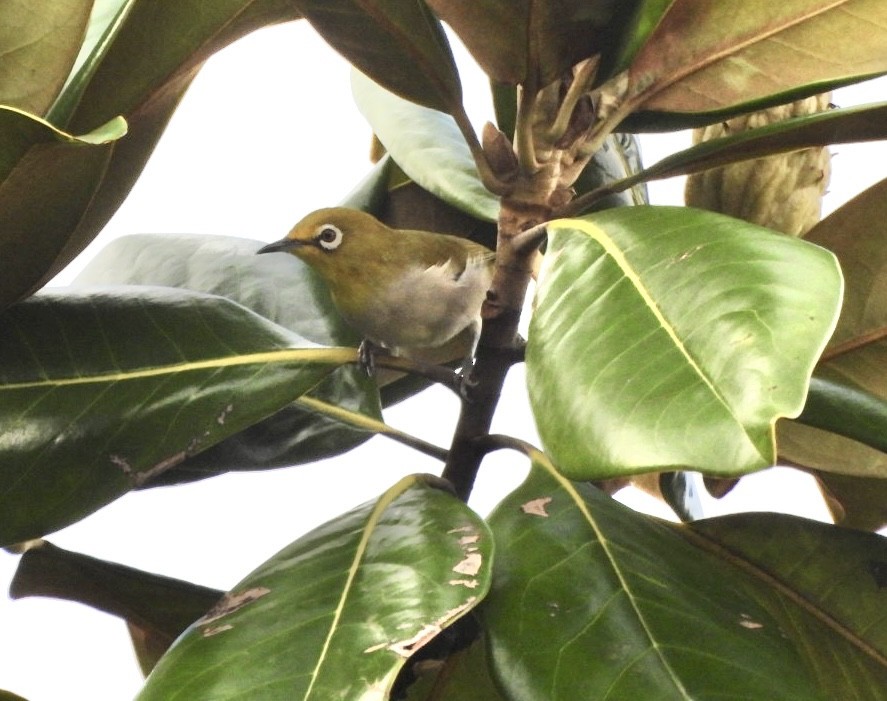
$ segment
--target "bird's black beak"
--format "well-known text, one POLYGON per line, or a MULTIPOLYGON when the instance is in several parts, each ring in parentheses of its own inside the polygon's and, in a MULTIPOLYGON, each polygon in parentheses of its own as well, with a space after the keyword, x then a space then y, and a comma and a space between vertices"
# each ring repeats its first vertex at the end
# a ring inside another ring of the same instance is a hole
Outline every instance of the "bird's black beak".
POLYGON ((300 241, 287 238, 265 245, 255 253, 262 254, 276 252, 287 252, 295 248, 301 247, 304 243, 300 241))

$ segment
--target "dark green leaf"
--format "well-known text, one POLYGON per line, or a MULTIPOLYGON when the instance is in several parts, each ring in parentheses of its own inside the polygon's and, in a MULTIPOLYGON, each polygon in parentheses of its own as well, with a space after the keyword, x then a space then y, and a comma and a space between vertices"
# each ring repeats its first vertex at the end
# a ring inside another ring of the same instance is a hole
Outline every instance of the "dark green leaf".
POLYGON ((661 207, 623 207, 575 220, 560 220, 549 224, 549 246, 540 276, 527 349, 527 368, 530 397, 540 436, 560 468, 573 478, 591 479, 685 467, 731 476, 774 464, 774 424, 779 417, 797 415, 801 411, 811 370, 836 322, 842 287, 836 259, 824 250, 741 221, 704 211, 661 207))
POLYGON ((489 668, 486 642, 482 637, 469 647, 455 653, 444 660, 439 667, 432 667, 408 690, 404 701, 433 701, 437 699, 446 699, 446 701, 507 701, 492 679, 489 668))
MULTIPOLYGON (((817 643, 831 633, 811 611, 819 602, 808 604, 785 595, 783 612, 771 606, 779 596, 770 580, 751 572, 697 537, 689 527, 674 527, 625 508, 587 484, 573 484, 558 475, 542 455, 536 455, 530 477, 496 509, 489 521, 497 542, 521 545, 498 550, 494 565, 494 585, 482 610, 490 640, 494 674, 509 699, 560 701, 635 701, 642 699, 677 701, 729 698, 738 701, 819 701, 857 698, 823 693, 811 672, 797 624, 809 625, 817 643)), ((853 594, 867 597, 861 611, 877 603, 878 593, 869 583, 855 585, 853 594)), ((820 572, 834 572, 844 564, 825 559, 810 563, 820 572)), ((872 663, 862 650, 850 648, 847 665, 872 663)), ((880 550, 869 543, 869 553, 880 550)), ((843 665, 837 660, 827 670, 843 665)), ((865 638, 874 641, 879 632, 865 638)))
POLYGON ((31 0, 27 2, 0 2, 0 104, 11 106, 39 115, 44 114, 60 91, 73 65, 83 38, 92 5, 91 0, 31 0))
POLYGON ((41 285, 47 260, 53 260, 64 246, 67 235, 76 227, 76 222, 93 198, 120 138, 126 133, 126 122, 117 118, 90 133, 77 137, 58 130, 39 118, 12 108, 0 107, 0 238, 4 272, 0 280, 0 309, 30 293, 41 285))
POLYGON ((844 701, 879 701, 887 698, 887 608, 883 605, 887 590, 887 539, 875 534, 862 533, 779 514, 738 514, 694 523, 690 531, 705 539, 698 545, 736 566, 744 575, 735 580, 739 588, 758 601, 778 622, 781 635, 785 635, 805 660, 811 676, 826 698, 844 701))
POLYGON ((834 110, 809 116, 789 119, 767 126, 704 142, 669 156, 631 177, 616 183, 613 191, 621 191, 638 183, 696 173, 712 168, 771 155, 833 144, 882 140, 887 138, 887 102, 872 105, 834 110))
POLYGON ((71 523, 198 452, 279 410, 315 385, 336 366, 355 360, 354 350, 299 347, 310 343, 225 298, 166 288, 132 287, 45 293, 9 308, 0 317, 0 513, 0 543, 12 543, 37 537, 71 523))
POLYGON ((849 528, 874 531, 887 528, 887 479, 869 479, 821 471, 814 473, 836 523, 849 528))
POLYGON ((331 45, 358 69, 386 88, 408 100, 451 114, 461 110, 461 86, 452 53, 440 23, 422 2, 404 2, 400 0, 297 0, 296 4, 310 23, 331 45))
POLYGON ((161 640, 165 649, 193 622, 208 611, 222 596, 224 592, 91 557, 59 548, 42 540, 36 545, 29 547, 21 558, 10 587, 10 597, 14 599, 32 596, 52 597, 81 603, 122 618, 146 634, 161 640))
MULTIPOLYGON (((810 388, 804 410, 796 419, 801 423, 841 435, 887 453, 887 400, 866 391, 850 383, 825 376, 814 376, 810 382, 810 388)), ((887 470, 881 475, 871 475, 887 479, 887 470)))
POLYGON ((398 483, 379 499, 354 510, 312 531, 266 562, 232 590, 216 609, 196 623, 160 662, 139 699, 145 700, 255 699, 273 700, 352 698, 384 700, 405 660, 440 632, 476 606, 488 591, 493 543, 484 522, 431 477, 411 476, 398 483))
MULTIPOLYGON (((234 237, 202 235, 156 235, 144 234, 118 238, 97 254, 74 281, 74 285, 161 285, 220 295, 239 303, 313 342, 327 346, 356 346, 360 340, 339 316, 324 285, 303 262, 290 255, 255 255, 263 242, 234 237)), ((344 452, 370 437, 369 433, 354 430, 292 404, 281 411, 187 460, 151 486, 202 478, 230 470, 261 469, 301 464, 344 452)), ((342 368, 311 392, 312 396, 381 419, 377 389, 362 370, 355 368, 342 368)))

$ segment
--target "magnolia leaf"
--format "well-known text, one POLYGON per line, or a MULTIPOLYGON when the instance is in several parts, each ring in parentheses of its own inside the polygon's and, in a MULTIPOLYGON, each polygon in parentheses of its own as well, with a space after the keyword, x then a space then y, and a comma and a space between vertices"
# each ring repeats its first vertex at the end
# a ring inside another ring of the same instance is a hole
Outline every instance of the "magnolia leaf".
POLYGON ((759 601, 778 622, 781 631, 804 659, 811 676, 826 698, 850 701, 875 701, 887 699, 887 610, 882 603, 887 585, 887 539, 875 534, 857 532, 787 515, 747 513, 695 522, 688 532, 702 539, 688 538, 691 542, 738 567, 745 575, 734 580, 738 588, 759 601))
POLYGON ((887 479, 874 479, 858 478, 829 472, 816 472, 816 478, 827 504, 836 523, 849 528, 875 531, 887 528, 887 479))
POLYGON ((558 78, 578 62, 599 53, 610 45, 614 30, 625 13, 616 0, 564 0, 554 3, 541 3, 530 0, 481 0, 466 4, 457 0, 427 0, 435 13, 451 26, 487 74, 496 81, 513 84, 524 84, 532 91, 538 90, 558 78))
POLYGON ((19 110, 0 106, 0 241, 3 252, 4 273, 0 280, 0 309, 34 291, 41 283, 45 260, 54 258, 64 244, 64 236, 58 237, 59 232, 69 232, 94 197, 119 139, 126 134, 127 124, 118 118, 87 134, 75 136, 57 129, 44 120, 19 110))
MULTIPOLYGON (((221 295, 246 307, 314 343, 327 346, 357 346, 361 339, 341 319, 324 284, 304 263, 290 255, 255 255, 263 242, 238 237, 203 235, 142 234, 118 238, 98 253, 74 281, 74 285, 162 285, 221 295)), ((257 424, 188 459, 150 486, 203 478, 231 470, 264 469, 302 464, 345 452, 371 437, 371 432, 351 430, 338 421, 331 421, 294 403, 257 424)), ((381 420, 378 393, 374 382, 355 366, 339 370, 312 390, 312 396, 381 420)))
POLYGON ((130 625, 143 671, 146 675, 160 656, 187 627, 210 609, 222 596, 224 592, 91 557, 59 548, 44 540, 27 548, 19 562, 8 593, 12 599, 34 596, 52 597, 81 603, 122 618, 130 625))
POLYGON ((0 3, 0 49, 3 59, 0 63, 0 104, 11 106, 36 114, 44 114, 62 88, 77 55, 92 7, 92 0, 33 0, 27 3, 19 2, 0 3))
POLYGON ((394 95, 358 71, 352 71, 352 89, 357 106, 393 159, 410 178, 424 189, 460 210, 484 221, 497 221, 499 208, 499 199, 487 190, 482 183, 468 145, 454 119, 445 113, 415 104, 394 95))
MULTIPOLYGON (((3 264, 25 282, 15 284, 6 277, 2 284, 11 291, 0 298, 0 304, 20 298, 43 286, 79 254, 104 226, 131 189, 188 85, 207 58, 219 49, 259 27, 301 16, 289 0, 227 0, 211 3, 195 0, 159 4, 148 0, 108 0, 97 6, 92 18, 92 49, 85 45, 88 56, 81 54, 81 65, 51 109, 53 122, 74 133, 89 131, 121 114, 130 126, 128 136, 86 175, 74 172, 64 160, 40 152, 46 162, 28 184, 16 185, 16 208, 26 212, 44 228, 29 240, 42 242, 40 246, 6 246, 3 264), (47 215, 65 207, 65 216, 47 222, 47 215)), ((0 222, 0 229, 7 238, 16 227, 0 222)))
POLYGON ((176 465, 183 460, 281 409, 316 384, 335 367, 357 359, 354 349, 321 349, 241 306, 220 297, 167 288, 121 287, 45 293, 8 308, 0 317, 0 512, 0 543, 13 543, 38 537, 69 524, 176 465))
POLYGON ((510 700, 610 699, 617 701, 651 698, 683 701, 729 697, 738 700, 879 700, 887 698, 883 601, 869 562, 885 559, 887 548, 883 539, 789 517, 756 514, 673 526, 625 508, 588 484, 568 483, 541 454, 533 454, 534 468, 527 480, 499 506, 489 519, 496 541, 522 544, 496 553, 493 587, 482 610, 490 645, 494 675, 510 700))
POLYGON ((82 96, 83 91, 89 82, 107 50, 109 42, 113 39, 131 9, 137 4, 140 0, 94 0, 85 35, 82 39, 76 59, 65 84, 46 115, 48 119, 56 123, 65 123, 68 119, 82 96))
POLYGON ((273 700, 352 698, 369 701, 386 699, 396 676, 408 658, 442 631, 473 609, 488 592, 493 542, 484 522, 448 491, 443 491, 438 478, 410 475, 377 499, 317 528, 278 553, 235 587, 218 605, 185 633, 156 667, 140 697, 140 701, 189 699, 254 698, 273 700))
POLYGON ((817 367, 817 376, 834 388, 844 387, 845 409, 833 414, 835 407, 811 408, 806 423, 821 429, 829 429, 832 433, 796 425, 796 422, 781 422, 779 428, 779 454, 791 462, 813 468, 864 477, 887 477, 887 457, 884 453, 882 408, 876 407, 887 400, 887 379, 883 371, 887 358, 887 287, 887 231, 875 224, 887 218, 887 179, 870 188, 840 208, 813 228, 805 239, 833 250, 841 265, 846 286, 842 311, 835 331, 817 367), (863 403, 847 404, 850 393, 863 403), (874 451, 862 444, 874 447, 874 451))
POLYGON ((490 675, 486 641, 480 637, 472 645, 449 656, 439 665, 431 666, 420 679, 407 689, 405 701, 432 701, 436 699, 445 699, 449 701, 509 701, 501 693, 490 675))
POLYGON ((299 0, 295 3, 316 30, 355 67, 394 93, 410 101, 448 113, 461 112, 461 86, 456 66, 445 34, 439 22, 422 2, 403 2, 399 0, 299 0))
POLYGON ((880 0, 787 0, 776 5, 766 0, 753 0, 743 3, 741 14, 729 3, 700 3, 696 0, 674 0, 620 79, 620 113, 649 111, 684 114, 708 113, 710 121, 730 114, 787 102, 835 87, 863 80, 887 71, 887 6, 880 0))
MULTIPOLYGON (((621 180, 603 186, 593 194, 594 200, 610 193, 620 192, 639 183, 702 172, 709 169, 772 155, 834 144, 884 140, 887 135, 887 102, 858 107, 831 110, 813 115, 789 119, 766 126, 703 142, 669 156, 649 167, 621 180)), ((571 207, 571 211, 582 211, 585 201, 581 199, 571 207)))
POLYGON ((564 474, 577 479, 598 479, 635 473, 687 467, 718 475, 734 475, 771 465, 775 462, 774 425, 778 418, 800 414, 813 366, 834 327, 840 305, 842 285, 836 260, 825 250, 729 217, 691 209, 641 206, 609 210, 581 219, 549 223, 549 245, 540 276, 527 350, 528 383, 532 407, 542 441, 564 474))

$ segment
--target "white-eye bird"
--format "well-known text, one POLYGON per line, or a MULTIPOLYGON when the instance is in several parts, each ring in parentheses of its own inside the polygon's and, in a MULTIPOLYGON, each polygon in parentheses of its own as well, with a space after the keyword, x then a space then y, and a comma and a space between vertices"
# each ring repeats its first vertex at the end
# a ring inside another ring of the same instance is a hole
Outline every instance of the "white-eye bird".
MULTIPOLYGON (((492 279, 494 254, 484 246, 459 237, 422 231, 392 229, 365 212, 344 208, 328 208, 315 211, 297 223, 285 238, 261 248, 258 253, 289 252, 312 267, 328 286, 333 302, 345 320, 371 344, 384 347, 394 354, 436 362, 463 357, 470 362, 479 337, 481 324, 480 309, 492 279), (444 350, 435 354, 431 349, 444 350)), ((368 349, 364 344, 362 358, 368 349)))

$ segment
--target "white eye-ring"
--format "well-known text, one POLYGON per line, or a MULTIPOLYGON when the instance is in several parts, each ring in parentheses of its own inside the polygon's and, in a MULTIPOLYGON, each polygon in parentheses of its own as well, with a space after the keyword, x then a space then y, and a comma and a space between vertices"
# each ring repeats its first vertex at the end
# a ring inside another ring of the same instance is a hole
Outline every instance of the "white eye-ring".
POLYGON ((332 251, 340 245, 343 238, 343 232, 332 224, 324 224, 317 229, 315 234, 314 239, 321 248, 328 251, 332 251))

